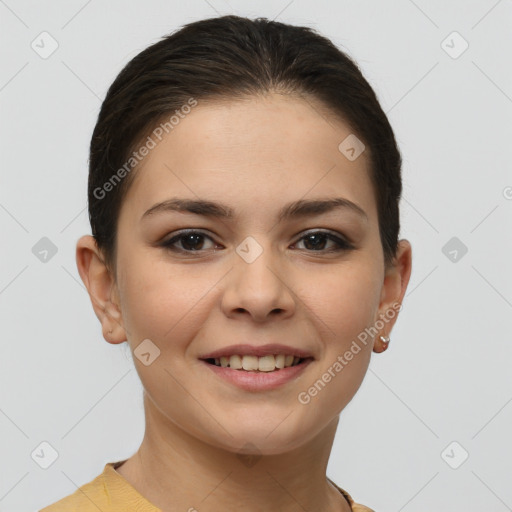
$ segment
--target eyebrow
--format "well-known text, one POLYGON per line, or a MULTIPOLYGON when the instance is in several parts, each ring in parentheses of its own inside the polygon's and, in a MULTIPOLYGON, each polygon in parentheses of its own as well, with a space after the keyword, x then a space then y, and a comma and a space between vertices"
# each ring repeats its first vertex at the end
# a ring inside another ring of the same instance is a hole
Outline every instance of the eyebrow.
MULTIPOLYGON (((365 211, 355 203, 345 198, 336 197, 334 198, 307 200, 298 200, 290 203, 281 208, 277 215, 277 221, 280 222, 290 219, 323 214, 339 209, 345 209, 356 213, 368 221, 368 217, 365 211)), ((234 210, 226 205, 208 200, 202 199, 190 199, 172 198, 156 204, 150 208, 142 215, 141 220, 149 216, 159 213, 174 211, 186 213, 191 213, 208 217, 230 220, 235 219, 235 214, 234 210)))

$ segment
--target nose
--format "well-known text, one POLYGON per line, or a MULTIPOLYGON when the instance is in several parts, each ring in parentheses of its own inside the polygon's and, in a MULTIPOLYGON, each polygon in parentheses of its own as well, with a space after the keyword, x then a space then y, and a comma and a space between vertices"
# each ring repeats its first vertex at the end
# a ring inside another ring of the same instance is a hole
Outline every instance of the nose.
POLYGON ((258 323, 268 321, 271 317, 288 318, 294 314, 296 305, 296 297, 294 293, 284 268, 271 253, 271 248, 265 248, 254 261, 246 260, 237 253, 233 255, 234 261, 233 268, 228 274, 222 300, 222 309, 225 315, 231 318, 243 316, 248 316, 258 323))

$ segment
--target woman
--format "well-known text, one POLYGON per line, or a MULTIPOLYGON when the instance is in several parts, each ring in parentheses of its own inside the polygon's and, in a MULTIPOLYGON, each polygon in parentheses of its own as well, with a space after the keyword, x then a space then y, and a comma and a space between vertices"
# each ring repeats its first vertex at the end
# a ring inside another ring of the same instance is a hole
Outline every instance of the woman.
POLYGON ((411 246, 407 240, 398 240, 401 158, 393 133, 372 89, 351 59, 313 30, 272 21, 226 16, 191 23, 141 52, 118 74, 103 103, 90 146, 89 211, 93 236, 84 236, 77 243, 77 265, 106 340, 113 345, 127 341, 144 388, 145 436, 138 451, 126 460, 107 463, 102 474, 43 512, 72 511, 194 511, 235 510, 371 511, 325 476, 340 413, 355 395, 367 370, 372 353, 386 350, 411 273, 411 246))

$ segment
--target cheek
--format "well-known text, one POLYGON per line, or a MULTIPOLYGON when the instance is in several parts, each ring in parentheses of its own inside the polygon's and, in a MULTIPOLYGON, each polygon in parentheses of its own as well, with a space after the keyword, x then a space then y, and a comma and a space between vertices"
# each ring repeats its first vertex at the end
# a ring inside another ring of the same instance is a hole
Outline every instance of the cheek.
POLYGON ((134 257, 125 263, 120 282, 122 315, 131 343, 136 344, 146 338, 152 339, 162 350, 171 340, 173 347, 194 330, 206 314, 207 292, 213 288, 217 280, 212 274, 196 270, 190 265, 172 265, 160 259, 138 258, 134 257))
POLYGON ((367 264, 367 262, 355 259, 314 272, 303 272, 295 276, 295 282, 300 284, 297 288, 297 294, 305 305, 315 313, 315 317, 323 324, 327 340, 335 337, 341 342, 351 336, 356 335, 374 320, 380 300, 381 287, 379 283, 379 269, 367 264))
POLYGON ((327 278, 321 280, 325 285, 323 294, 317 279, 316 286, 311 287, 312 292, 307 300, 307 305, 314 308, 317 329, 322 331, 324 354, 314 376, 303 384, 299 401, 318 423, 329 421, 334 411, 340 413, 355 395, 361 384, 367 371, 371 356, 373 341, 364 331, 373 324, 378 307, 380 296, 378 269, 348 263, 342 268, 340 267, 327 278))

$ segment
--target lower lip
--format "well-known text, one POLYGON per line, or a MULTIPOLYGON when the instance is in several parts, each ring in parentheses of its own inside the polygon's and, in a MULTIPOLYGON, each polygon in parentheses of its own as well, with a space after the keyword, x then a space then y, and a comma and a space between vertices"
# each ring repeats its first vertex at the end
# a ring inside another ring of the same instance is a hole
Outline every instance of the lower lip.
POLYGON ((235 370, 228 367, 224 367, 213 365, 203 360, 201 361, 220 377, 233 384, 247 391, 265 391, 275 389, 281 386, 300 375, 314 359, 305 359, 302 363, 270 372, 235 370))

